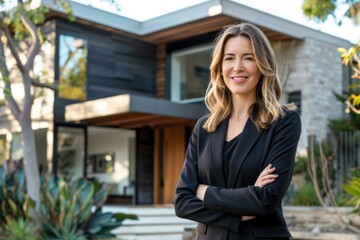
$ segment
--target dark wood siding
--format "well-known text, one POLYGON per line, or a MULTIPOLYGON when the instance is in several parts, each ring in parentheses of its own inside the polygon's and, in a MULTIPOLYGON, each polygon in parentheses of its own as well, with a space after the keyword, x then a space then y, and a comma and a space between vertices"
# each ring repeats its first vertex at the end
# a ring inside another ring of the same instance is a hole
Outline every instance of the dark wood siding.
POLYGON ((135 203, 144 205, 149 204, 153 204, 154 182, 154 130, 150 128, 146 127, 137 129, 136 136, 136 190, 135 203))
MULTIPOLYGON (((61 34, 82 38, 87 40, 88 47, 87 64, 87 100, 91 100, 127 93, 156 97, 156 46, 143 41, 126 36, 118 35, 75 23, 71 23, 67 21, 58 19, 56 22, 56 28, 57 38, 61 34)), ((59 99, 56 93, 55 106, 55 121, 64 121, 64 109, 65 105, 77 102, 64 99, 59 99)), ((59 75, 58 62, 58 52, 56 52, 56 64, 55 75, 57 80, 59 75)))

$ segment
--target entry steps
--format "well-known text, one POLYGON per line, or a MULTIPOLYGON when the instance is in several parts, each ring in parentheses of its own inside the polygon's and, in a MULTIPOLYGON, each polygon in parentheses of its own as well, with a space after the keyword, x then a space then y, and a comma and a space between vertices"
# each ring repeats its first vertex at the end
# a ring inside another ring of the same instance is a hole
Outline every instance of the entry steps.
POLYGON ((123 225, 113 231, 112 233, 116 234, 118 239, 125 240, 182 240, 186 228, 193 229, 196 227, 197 223, 186 219, 178 218, 175 214, 173 205, 164 205, 158 206, 154 205, 146 206, 115 206, 105 205, 102 210, 105 212, 120 212, 130 214, 135 214, 138 216, 138 220, 132 220, 128 219, 124 220, 123 225))

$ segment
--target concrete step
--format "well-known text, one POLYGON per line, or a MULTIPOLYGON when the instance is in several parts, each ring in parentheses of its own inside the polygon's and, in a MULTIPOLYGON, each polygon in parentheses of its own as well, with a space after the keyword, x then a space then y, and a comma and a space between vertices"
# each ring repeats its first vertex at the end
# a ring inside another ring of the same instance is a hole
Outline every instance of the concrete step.
POLYGON ((173 205, 157 206, 111 206, 107 205, 103 207, 103 212, 120 212, 130 214, 134 214, 138 216, 138 220, 130 220, 128 219, 124 221, 122 226, 114 230, 113 233, 117 235, 117 238, 124 240, 182 240, 186 228, 195 228, 197 223, 192 221, 176 217, 173 205))

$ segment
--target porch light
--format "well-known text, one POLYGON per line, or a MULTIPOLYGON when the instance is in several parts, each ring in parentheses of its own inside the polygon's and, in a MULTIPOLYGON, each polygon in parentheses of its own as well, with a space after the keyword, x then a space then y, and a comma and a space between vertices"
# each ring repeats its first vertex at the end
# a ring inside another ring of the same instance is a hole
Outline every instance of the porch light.
POLYGON ((105 160, 107 161, 111 161, 112 160, 112 156, 108 154, 105 156, 105 160))
POLYGON ((216 5, 209 8, 208 13, 209 16, 213 16, 218 15, 222 13, 222 5, 220 4, 218 5, 216 5))

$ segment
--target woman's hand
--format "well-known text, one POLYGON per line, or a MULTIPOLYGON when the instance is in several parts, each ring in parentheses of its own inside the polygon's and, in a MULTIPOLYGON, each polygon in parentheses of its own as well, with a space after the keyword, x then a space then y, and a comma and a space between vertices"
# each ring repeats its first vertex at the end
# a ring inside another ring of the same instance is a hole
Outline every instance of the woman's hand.
MULTIPOLYGON (((270 163, 260 174, 254 185, 254 186, 262 188, 262 187, 275 181, 278 176, 278 174, 273 174, 276 170, 270 163)), ((198 198, 203 201, 204 199, 205 193, 207 189, 209 186, 208 185, 200 184, 199 184, 197 189, 196 196, 198 198)), ((257 216, 242 216, 241 221, 247 221, 255 218, 257 216)))
POLYGON ((278 174, 273 174, 276 170, 270 163, 260 174, 254 185, 254 186, 262 188, 263 187, 266 185, 271 183, 275 181, 278 176, 278 174))
POLYGON ((257 216, 242 216, 241 221, 247 221, 255 218, 257 216))
POLYGON ((204 196, 207 188, 209 187, 208 185, 200 184, 199 184, 197 190, 196 197, 203 201, 204 200, 204 196))
MULTIPOLYGON (((257 180, 254 185, 261 188, 268 184, 269 184, 275 181, 275 180, 278 176, 278 174, 273 174, 276 170, 270 163, 260 174, 257 180)), ((247 221, 255 218, 257 216, 242 216, 241 221, 247 221)))

